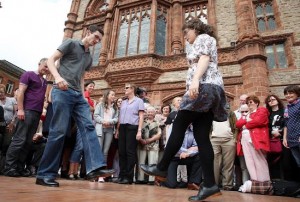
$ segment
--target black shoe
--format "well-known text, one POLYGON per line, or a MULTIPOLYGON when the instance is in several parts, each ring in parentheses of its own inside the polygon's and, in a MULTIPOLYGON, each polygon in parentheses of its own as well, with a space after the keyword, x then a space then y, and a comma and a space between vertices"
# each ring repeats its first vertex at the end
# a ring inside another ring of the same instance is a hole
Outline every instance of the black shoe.
POLYGON ((120 178, 112 178, 112 182, 114 183, 118 183, 124 179, 122 178, 118 177, 120 178))
POLYGON ((136 183, 134 184, 147 184, 147 181, 138 180, 134 182, 136 183))
POLYGON ((197 196, 193 196, 189 197, 189 201, 198 201, 203 200, 209 197, 212 197, 217 196, 223 194, 220 191, 218 186, 216 185, 213 186, 209 188, 205 187, 202 187, 199 191, 197 196))
POLYGON ((41 179, 37 178, 36 180, 36 184, 39 185, 53 187, 59 187, 59 183, 57 182, 53 179, 41 179))
POLYGON ((114 169, 103 169, 99 168, 97 169, 93 171, 92 171, 86 175, 86 179, 88 180, 100 177, 107 177, 112 175, 115 171, 114 169))
POLYGON ((131 181, 126 178, 122 179, 122 180, 117 183, 119 184, 132 184, 132 181, 131 181))
POLYGON ((166 178, 167 176, 167 171, 162 171, 158 169, 156 165, 142 165, 144 164, 140 165, 140 167, 145 173, 145 174, 149 175, 163 177, 161 178, 166 178))
POLYGON ((20 171, 19 172, 22 177, 27 177, 31 176, 31 171, 27 169, 24 169, 20 171))
POLYGON ((4 175, 10 177, 21 177, 21 174, 15 169, 8 169, 10 170, 6 170, 4 171, 4 175))
POLYGON ((69 175, 68 177, 68 170, 61 170, 60 178, 68 179, 69 175))

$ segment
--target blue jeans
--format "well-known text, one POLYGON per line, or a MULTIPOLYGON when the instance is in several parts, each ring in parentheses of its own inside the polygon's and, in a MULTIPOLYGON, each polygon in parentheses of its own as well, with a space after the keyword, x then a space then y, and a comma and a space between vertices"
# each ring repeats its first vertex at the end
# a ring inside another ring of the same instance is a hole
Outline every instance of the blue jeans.
POLYGON ((43 156, 40 163, 39 169, 37 174, 37 178, 55 179, 57 175, 60 165, 60 161, 65 137, 68 131, 68 126, 71 115, 74 119, 80 132, 82 140, 87 173, 88 173, 98 168, 105 166, 103 154, 100 147, 90 113, 90 108, 82 93, 71 89, 64 91, 53 87, 52 93, 53 111, 53 116, 50 125, 48 140, 43 156))
POLYGON ((83 146, 82 139, 79 129, 77 128, 76 138, 76 142, 73 150, 71 154, 70 161, 72 163, 80 163, 81 158, 83 153, 83 146))

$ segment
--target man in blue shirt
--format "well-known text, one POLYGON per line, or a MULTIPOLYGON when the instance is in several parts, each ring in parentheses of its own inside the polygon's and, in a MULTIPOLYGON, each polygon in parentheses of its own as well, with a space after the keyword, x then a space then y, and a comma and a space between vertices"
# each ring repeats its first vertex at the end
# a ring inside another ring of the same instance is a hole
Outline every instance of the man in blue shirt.
POLYGON ((199 153, 197 144, 194 138, 193 130, 191 124, 186 131, 183 143, 180 149, 172 160, 168 168, 167 176, 166 181, 161 183, 161 186, 165 186, 171 188, 183 187, 183 185, 178 182, 177 181, 177 169, 178 165, 186 165, 187 167, 188 183, 187 185, 188 189, 197 190, 199 189, 199 186, 201 182, 202 175, 200 159, 198 153, 199 153))

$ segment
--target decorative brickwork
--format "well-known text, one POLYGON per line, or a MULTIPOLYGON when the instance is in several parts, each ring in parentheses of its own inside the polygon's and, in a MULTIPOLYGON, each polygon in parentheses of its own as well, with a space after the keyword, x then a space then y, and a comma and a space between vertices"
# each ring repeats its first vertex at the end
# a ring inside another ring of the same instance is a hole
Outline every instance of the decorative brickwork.
POLYGON ((218 50, 219 68, 224 78, 226 94, 234 110, 238 105, 238 96, 245 93, 258 95, 262 102, 269 92, 275 93, 283 99, 282 90, 289 83, 299 84, 300 70, 300 12, 296 8, 300 8, 300 1, 284 0, 270 0, 276 22, 276 29, 269 31, 258 31, 257 17, 255 7, 260 0, 210 0, 206 1, 186 0, 112 0, 108 1, 98 0, 73 0, 65 30, 65 36, 79 39, 83 37, 87 26, 91 24, 103 25, 105 35, 102 40, 102 47, 99 57, 99 64, 86 74, 86 77, 97 81, 94 97, 99 98, 102 90, 110 88, 115 89, 117 97, 124 96, 124 83, 133 82, 140 86, 146 87, 152 104, 157 105, 171 101, 173 97, 182 95, 185 91, 185 73, 188 68, 184 53, 185 43, 181 30, 184 21, 193 15, 208 21, 206 22, 215 27, 218 39, 218 50), (126 57, 115 57, 120 29, 120 20, 127 12, 136 12, 132 9, 139 8, 145 4, 151 9, 149 41, 149 48, 147 53, 126 57), (281 69, 268 69, 266 62, 265 46, 274 43, 283 43, 287 61, 287 68, 281 69), (156 55, 156 20, 163 16, 166 23, 166 56, 156 55))

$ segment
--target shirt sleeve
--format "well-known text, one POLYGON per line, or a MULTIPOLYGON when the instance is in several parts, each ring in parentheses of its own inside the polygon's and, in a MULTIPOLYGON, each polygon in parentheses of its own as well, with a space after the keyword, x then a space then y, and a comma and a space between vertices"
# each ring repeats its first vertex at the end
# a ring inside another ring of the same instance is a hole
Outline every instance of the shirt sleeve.
POLYGON ((26 85, 27 87, 30 83, 30 73, 28 72, 24 72, 26 73, 23 73, 20 79, 20 83, 26 85))
POLYGON ((143 100, 139 98, 139 111, 144 111, 145 109, 143 100))
POLYGON ((58 50, 64 54, 65 54, 75 46, 73 42, 74 41, 70 39, 66 39, 57 49, 58 50))
POLYGON ((211 55, 212 47, 215 46, 215 42, 216 43, 214 38, 209 36, 210 35, 204 34, 200 34, 196 39, 193 45, 193 47, 196 55, 197 54, 198 56, 205 55, 211 55))

